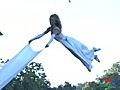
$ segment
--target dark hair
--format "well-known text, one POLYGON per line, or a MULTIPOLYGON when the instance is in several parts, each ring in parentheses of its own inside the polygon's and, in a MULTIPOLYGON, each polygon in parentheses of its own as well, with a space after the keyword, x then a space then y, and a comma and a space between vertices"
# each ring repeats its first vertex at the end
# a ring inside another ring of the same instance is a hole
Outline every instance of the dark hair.
POLYGON ((50 17, 50 18, 53 17, 55 18, 56 26, 60 28, 61 30, 62 28, 62 27, 60 19, 58 15, 56 14, 52 14, 50 17))

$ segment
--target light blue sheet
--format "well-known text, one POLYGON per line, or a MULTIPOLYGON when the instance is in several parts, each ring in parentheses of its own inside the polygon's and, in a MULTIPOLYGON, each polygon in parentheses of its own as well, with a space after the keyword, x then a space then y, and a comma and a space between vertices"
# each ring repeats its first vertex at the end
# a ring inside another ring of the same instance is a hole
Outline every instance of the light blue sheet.
POLYGON ((38 52, 33 51, 30 45, 29 44, 27 45, 16 55, 9 61, 0 69, 0 90, 7 84, 19 73, 27 66, 29 62, 35 58, 42 50, 40 51, 36 51, 38 52))

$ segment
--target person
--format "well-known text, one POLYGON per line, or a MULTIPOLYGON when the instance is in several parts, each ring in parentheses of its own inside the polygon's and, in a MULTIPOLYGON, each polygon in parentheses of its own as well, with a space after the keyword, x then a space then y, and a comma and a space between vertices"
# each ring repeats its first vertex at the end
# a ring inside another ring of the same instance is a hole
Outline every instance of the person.
POLYGON ((82 62, 85 67, 86 65, 86 67, 90 73, 92 68, 92 63, 93 59, 94 59, 99 62, 101 61, 99 60, 97 55, 95 55, 95 51, 96 52, 102 49, 98 48, 93 47, 93 48, 94 49, 90 50, 83 44, 77 40, 71 37, 67 36, 66 37, 63 33, 62 35, 62 27, 60 19, 58 15, 57 14, 53 14, 51 15, 50 16, 49 21, 50 23, 50 27, 46 28, 48 29, 42 33, 38 35, 32 39, 29 40, 29 44, 34 40, 41 38, 43 36, 49 32, 51 32, 51 37, 49 41, 45 46, 45 48, 49 47, 51 42, 54 40, 52 39, 54 39, 59 42, 64 46, 77 58, 82 62))

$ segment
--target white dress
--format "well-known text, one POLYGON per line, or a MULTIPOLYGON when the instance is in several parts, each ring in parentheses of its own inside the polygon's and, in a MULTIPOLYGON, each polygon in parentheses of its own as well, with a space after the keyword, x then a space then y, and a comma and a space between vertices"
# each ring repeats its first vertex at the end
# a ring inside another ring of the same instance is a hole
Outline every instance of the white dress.
POLYGON ((59 35, 56 35, 55 39, 61 43, 63 45, 77 58, 84 64, 84 67, 85 65, 89 72, 90 70, 91 72, 92 66, 92 62, 94 58, 95 54, 94 53, 94 49, 90 50, 84 45, 82 43, 75 39, 71 37, 63 35, 61 32, 59 35))

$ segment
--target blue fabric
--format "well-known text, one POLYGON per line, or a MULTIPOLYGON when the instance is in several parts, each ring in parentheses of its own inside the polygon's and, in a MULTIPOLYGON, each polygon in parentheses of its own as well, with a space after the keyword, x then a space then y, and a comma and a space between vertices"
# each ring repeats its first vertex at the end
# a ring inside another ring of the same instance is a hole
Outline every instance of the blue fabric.
POLYGON ((52 33, 51 38, 47 44, 49 46, 51 42, 52 42, 56 35, 54 33, 53 35, 52 33))
POLYGON ((7 84, 19 73, 27 66, 29 62, 35 58, 35 57, 43 50, 39 51, 36 52, 32 50, 29 44, 27 45, 16 55, 9 61, 0 69, 0 89, 1 89, 7 84))
POLYGON ((72 54, 82 62, 85 67, 86 65, 86 69, 87 68, 90 73, 91 71, 91 70, 93 66, 92 67, 92 62, 94 58, 94 51, 92 50, 90 50, 84 45, 80 42, 75 39, 70 37, 66 37, 66 40, 61 42, 62 41, 60 41, 72 54))
POLYGON ((67 48, 75 57, 79 59, 88 70, 90 73, 91 71, 91 70, 93 66, 92 67, 92 62, 94 58, 95 54, 94 55, 94 50, 93 49, 91 50, 88 49, 84 44, 77 40, 71 37, 67 36, 66 36, 61 33, 62 34, 56 35, 55 39, 67 48))
POLYGON ((41 38, 44 34, 45 36, 45 33, 44 33, 42 33, 38 35, 34 38, 30 40, 33 40, 41 38))

